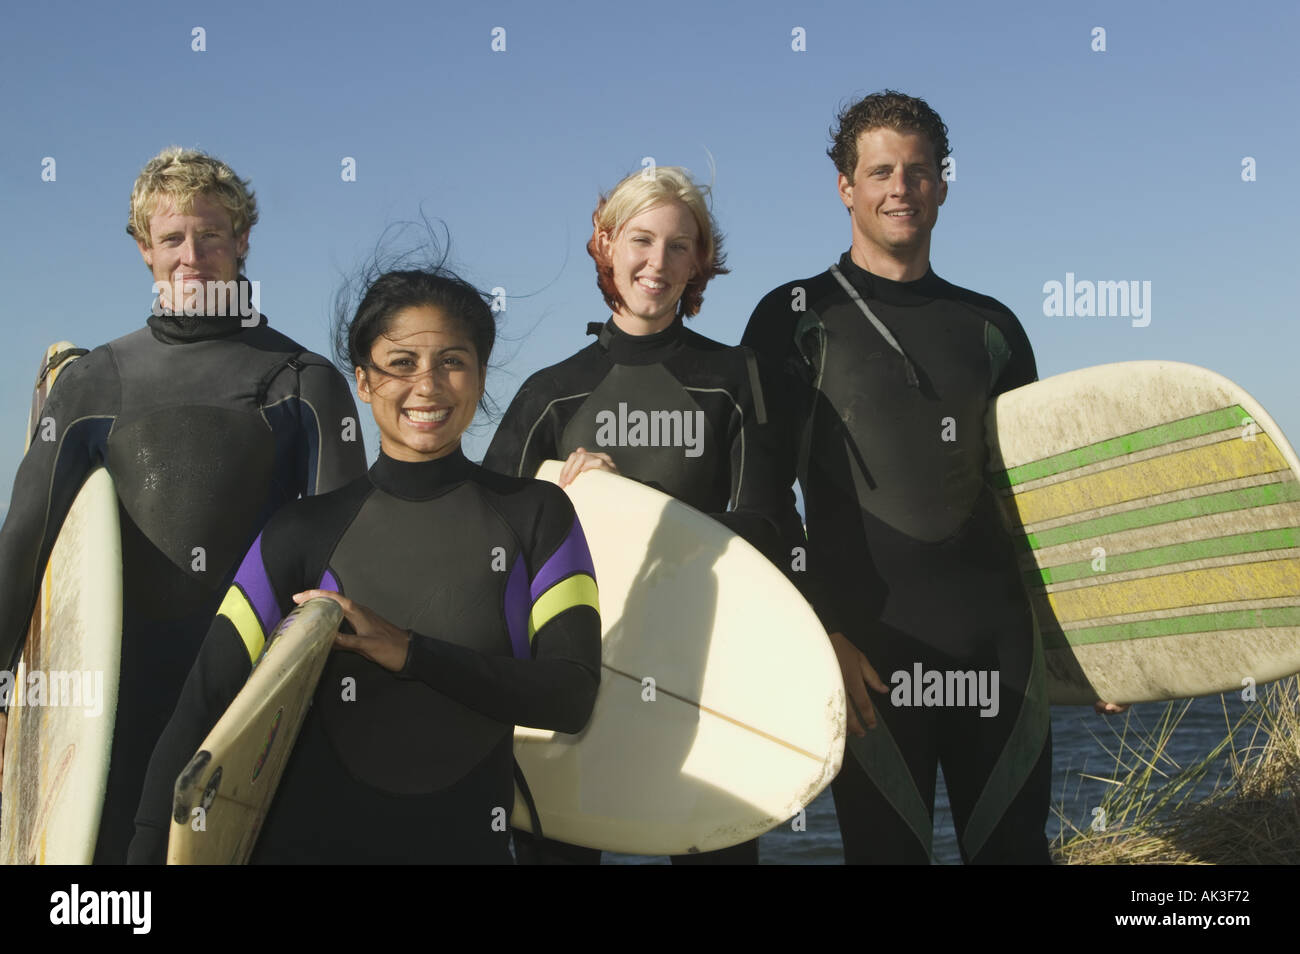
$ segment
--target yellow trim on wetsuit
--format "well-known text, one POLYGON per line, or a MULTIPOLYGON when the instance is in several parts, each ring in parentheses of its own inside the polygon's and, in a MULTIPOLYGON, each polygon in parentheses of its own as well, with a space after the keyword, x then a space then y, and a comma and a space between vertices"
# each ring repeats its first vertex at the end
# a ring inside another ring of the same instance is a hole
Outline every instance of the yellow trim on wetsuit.
POLYGON ((251 662, 255 662, 260 655, 265 644, 265 634, 258 618, 249 600, 237 585, 231 585, 218 610, 218 615, 226 617, 235 628, 244 644, 251 662))
POLYGON ((534 602, 529 618, 528 638, 531 643, 537 631, 552 619, 568 609, 582 605, 587 605, 599 612, 597 585, 593 577, 584 573, 570 576, 550 587, 534 602))

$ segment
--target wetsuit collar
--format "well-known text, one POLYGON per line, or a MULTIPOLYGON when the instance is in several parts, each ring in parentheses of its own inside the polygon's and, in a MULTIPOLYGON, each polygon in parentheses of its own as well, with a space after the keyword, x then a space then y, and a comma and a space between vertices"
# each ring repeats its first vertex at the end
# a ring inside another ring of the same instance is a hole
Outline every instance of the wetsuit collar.
MULTIPOLYGON (((253 323, 251 318, 243 319, 237 316, 195 316, 164 312, 160 315, 152 315, 147 319, 147 323, 156 339, 165 344, 176 344, 227 337, 252 327, 258 327, 268 324, 265 315, 256 313, 257 322, 253 323)), ((238 278, 241 286, 248 283, 248 279, 242 275, 238 278)))
POLYGON ((890 280, 863 269, 852 260, 851 252, 845 251, 838 264, 840 270, 864 298, 902 306, 913 306, 927 303, 939 297, 942 281, 929 266, 925 275, 915 281, 901 282, 890 280))
POLYGON ((470 477, 477 468, 466 457, 459 447, 450 454, 434 460, 415 462, 398 461, 381 452, 369 472, 372 481, 377 487, 393 496, 410 500, 424 500, 437 496, 456 484, 470 477))
POLYGON ((592 323, 588 325, 588 334, 598 334, 599 345, 615 364, 640 365, 659 363, 681 347, 686 331, 682 318, 678 316, 673 323, 662 331, 647 335, 630 335, 618 327, 612 318, 603 325, 592 323))

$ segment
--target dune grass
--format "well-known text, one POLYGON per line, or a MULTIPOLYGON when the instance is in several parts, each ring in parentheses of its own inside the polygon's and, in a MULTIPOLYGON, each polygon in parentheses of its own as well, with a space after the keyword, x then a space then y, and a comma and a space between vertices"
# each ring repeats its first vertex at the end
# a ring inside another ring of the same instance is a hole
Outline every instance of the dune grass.
POLYGON ((1225 738, 1192 765, 1180 766, 1167 751, 1169 739, 1187 711, 1190 701, 1169 703, 1150 731, 1135 728, 1130 711, 1109 738, 1098 738, 1115 763, 1110 777, 1085 776, 1108 784, 1101 804, 1103 825, 1078 829, 1058 805, 1062 830, 1052 847, 1055 862, 1068 864, 1300 864, 1300 684, 1295 676, 1270 685, 1233 723, 1221 696, 1225 726, 1225 738), (1210 778, 1214 790, 1205 798, 1193 799, 1196 787, 1210 778))

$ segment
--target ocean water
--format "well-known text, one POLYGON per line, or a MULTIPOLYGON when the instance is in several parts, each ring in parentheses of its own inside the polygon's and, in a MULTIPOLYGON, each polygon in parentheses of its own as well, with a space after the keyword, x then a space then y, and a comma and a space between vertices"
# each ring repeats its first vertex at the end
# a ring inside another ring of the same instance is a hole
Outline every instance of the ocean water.
MULTIPOLYGON (((1129 734, 1153 730, 1166 710, 1166 703, 1137 704, 1121 715, 1097 716, 1090 707, 1054 707, 1052 711, 1053 776, 1052 802, 1072 825, 1087 830, 1104 791, 1111 785, 1085 776, 1113 777, 1118 741, 1127 717, 1129 734)), ((806 831, 794 831, 787 822, 760 838, 760 864, 842 864, 843 856, 832 796, 828 788, 806 810, 806 831)), ((1179 766, 1187 767, 1207 755, 1228 733, 1228 728, 1251 703, 1243 703, 1237 695, 1205 697, 1192 700, 1165 751, 1179 766)), ((936 791, 934 851, 935 864, 961 864, 960 856, 942 779, 936 791)), ((1200 798, 1213 790, 1217 777, 1228 772, 1228 759, 1223 756, 1194 792, 1200 798)), ((605 853, 603 862, 607 864, 667 864, 667 859, 605 853)), ((1049 816, 1046 830, 1049 840, 1057 838, 1063 824, 1055 810, 1049 816)), ((1235 740, 1239 747, 1248 744, 1248 734, 1243 731, 1235 740)), ((1257 693, 1263 699, 1264 686, 1257 693)))

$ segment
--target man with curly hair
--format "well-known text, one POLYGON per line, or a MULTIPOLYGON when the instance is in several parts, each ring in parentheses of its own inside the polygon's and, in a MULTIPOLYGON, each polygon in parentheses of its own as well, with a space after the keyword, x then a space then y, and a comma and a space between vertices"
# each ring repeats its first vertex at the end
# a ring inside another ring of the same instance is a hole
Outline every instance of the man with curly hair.
POLYGON ((838 192, 851 220, 851 247, 828 271, 772 290, 755 309, 742 342, 787 368, 796 422, 787 429, 806 503, 808 556, 805 590, 831 636, 851 703, 849 748, 833 792, 848 863, 926 863, 931 855, 936 768, 942 765, 963 859, 970 863, 1046 863, 1045 827, 1050 779, 1050 734, 1042 665, 1029 604, 1020 585, 1011 539, 1000 522, 994 495, 985 482, 985 413, 997 394, 1037 380, 1034 355, 1020 322, 1003 304, 940 279, 930 267, 930 236, 947 193, 948 129, 925 101, 887 89, 842 110, 828 152, 838 171, 838 192))
MULTIPOLYGON (((127 228, 152 275, 155 298, 146 327, 94 349, 62 370, 42 413, 54 425, 54 440, 34 439, 17 472, 0 546, 0 668, 15 669, 49 554, 81 485, 92 470, 103 465, 116 483, 122 539, 123 619, 120 682, 108 783, 94 858, 97 863, 124 863, 147 762, 240 559, 274 510, 291 499, 338 488, 366 470, 355 404, 345 380, 329 362, 269 327, 242 272, 257 211, 253 191, 224 162, 203 153, 171 147, 147 163, 134 186, 127 228)), ((6 720, 0 715, 0 744, 6 720)))

